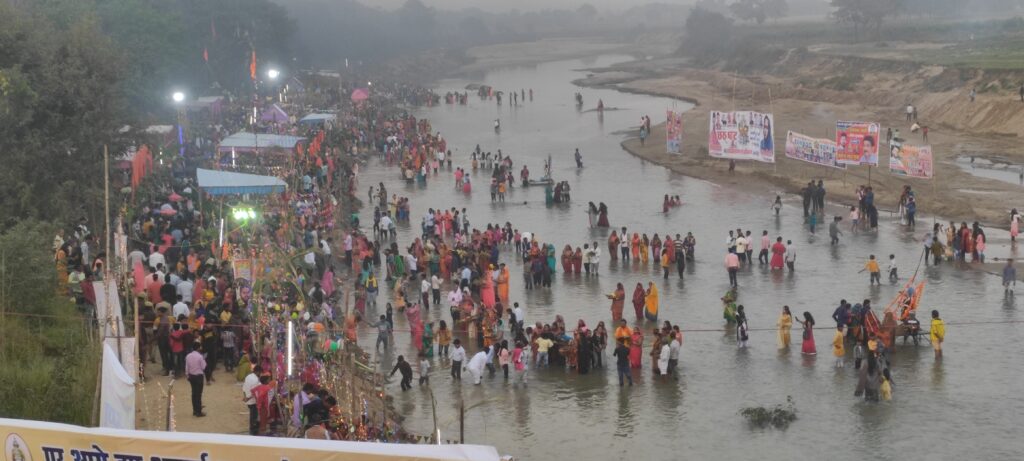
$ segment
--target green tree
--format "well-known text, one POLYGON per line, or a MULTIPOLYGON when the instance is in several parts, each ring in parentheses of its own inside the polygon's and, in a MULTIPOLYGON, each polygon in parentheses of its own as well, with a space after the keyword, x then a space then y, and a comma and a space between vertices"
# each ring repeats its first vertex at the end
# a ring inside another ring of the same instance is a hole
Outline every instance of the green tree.
POLYGON ((838 23, 851 25, 854 31, 855 42, 860 40, 862 30, 869 30, 877 34, 886 18, 899 12, 901 8, 899 0, 831 0, 831 4, 834 9, 833 16, 838 23))
POLYGON ((742 21, 752 21, 758 24, 762 24, 767 17, 764 0, 740 0, 729 5, 729 10, 733 16, 742 21))
POLYGON ((723 58, 732 45, 733 35, 733 20, 720 13, 711 11, 701 8, 693 8, 686 20, 684 28, 685 32, 680 52, 698 59, 707 61, 723 58))

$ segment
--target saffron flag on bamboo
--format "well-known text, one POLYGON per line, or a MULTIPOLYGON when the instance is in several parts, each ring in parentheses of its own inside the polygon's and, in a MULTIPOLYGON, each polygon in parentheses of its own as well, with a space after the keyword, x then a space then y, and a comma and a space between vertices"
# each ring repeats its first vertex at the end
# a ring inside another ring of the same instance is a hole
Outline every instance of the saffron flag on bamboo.
POLYGON ((208 62, 209 58, 208 53, 208 49, 204 47, 203 54, 203 56, 204 62, 208 62))
POLYGON ((837 162, 847 165, 878 165, 878 145, 880 130, 880 124, 871 122, 843 121, 836 121, 837 162))
POLYGON ((934 168, 933 155, 930 146, 914 146, 895 141, 890 142, 890 158, 889 165, 890 173, 894 175, 928 179, 933 178, 933 166, 934 168))
POLYGON ((252 80, 256 81, 256 53, 254 49, 251 54, 251 59, 249 68, 250 72, 250 76, 252 80))
POLYGON ((728 112, 710 111, 708 151, 710 156, 717 158, 744 160, 754 160, 774 164, 773 115, 750 111, 734 111, 728 112))
POLYGON ((681 149, 682 127, 682 112, 675 112, 671 110, 667 110, 666 127, 666 149, 667 153, 680 153, 681 149))
POLYGON ((830 139, 814 138, 798 133, 788 130, 785 147, 785 157, 811 163, 834 168, 845 169, 846 165, 837 162, 836 157, 836 143, 830 139))

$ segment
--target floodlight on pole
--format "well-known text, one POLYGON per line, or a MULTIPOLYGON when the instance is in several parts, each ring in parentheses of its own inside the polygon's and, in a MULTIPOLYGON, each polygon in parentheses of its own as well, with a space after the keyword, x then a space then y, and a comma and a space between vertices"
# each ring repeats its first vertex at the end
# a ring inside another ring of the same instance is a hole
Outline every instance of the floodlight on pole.
POLYGON ((182 91, 177 91, 172 94, 172 100, 176 103, 180 103, 184 101, 185 99, 185 95, 182 91))
POLYGON ((276 80, 280 75, 280 71, 276 69, 272 68, 268 70, 267 75, 271 80, 276 80))

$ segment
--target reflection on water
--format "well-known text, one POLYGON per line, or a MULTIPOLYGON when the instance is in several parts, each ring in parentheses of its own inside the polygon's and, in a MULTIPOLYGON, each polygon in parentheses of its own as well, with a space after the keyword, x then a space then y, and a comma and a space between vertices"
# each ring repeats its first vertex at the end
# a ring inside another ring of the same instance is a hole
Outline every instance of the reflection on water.
MULTIPOLYGON (((457 165, 469 167, 468 153, 475 147, 511 155, 517 172, 524 162, 536 173, 550 153, 555 179, 570 182, 575 203, 547 209, 542 188, 511 188, 506 204, 492 204, 483 186, 468 197, 455 190, 449 172, 432 178, 425 188, 398 181, 397 174, 373 161, 361 179, 365 186, 383 181, 389 190, 411 197, 413 225, 400 225, 400 243, 407 244, 418 232, 419 219, 428 207, 465 207, 474 226, 506 222, 560 248, 596 241, 606 250, 607 231, 588 228, 585 202, 606 202, 613 227, 660 235, 693 232, 697 239, 696 262, 688 265, 682 280, 674 272, 666 282, 655 264, 612 262, 603 254, 600 276, 556 274, 551 290, 524 290, 520 262, 506 253, 501 258, 512 266, 511 297, 526 308, 526 323, 549 322, 559 313, 572 325, 581 317, 590 325, 610 320, 607 294, 621 281, 630 293, 637 282, 655 281, 661 292, 661 318, 681 325, 686 331, 681 353, 679 382, 653 379, 646 350, 643 369, 634 371, 635 386, 619 388, 609 349, 605 368, 583 376, 555 369, 531 370, 528 387, 514 387, 497 375, 480 386, 452 384, 446 362, 435 357, 431 385, 435 392, 443 438, 458 438, 458 402, 482 403, 466 412, 466 441, 491 444, 522 459, 548 459, 568 453, 579 459, 747 459, 786 460, 826 452, 830 459, 855 460, 907 456, 919 460, 927 452, 946 460, 1022 446, 1015 432, 1024 418, 1024 400, 1004 397, 1019 384, 1020 360, 1005 348, 1020 334, 1014 324, 998 323, 958 326, 962 322, 1020 321, 1014 299, 1005 297, 998 279, 980 272, 922 266, 919 276, 927 281, 923 309, 939 309, 948 325, 945 362, 934 365, 930 346, 899 346, 893 359, 894 401, 869 405, 853 397, 856 379, 850 356, 844 370, 835 370, 829 346, 831 313, 842 297, 856 303, 869 298, 879 311, 894 297, 901 284, 869 287, 867 274, 857 274, 869 254, 896 255, 903 284, 916 268, 924 229, 908 233, 884 218, 878 234, 846 232, 838 246, 830 248, 827 235, 807 233, 799 208, 786 206, 777 218, 768 207, 775 193, 753 194, 679 175, 636 159, 620 149, 621 131, 638 127, 643 114, 657 122, 667 108, 686 109, 688 105, 667 99, 573 87, 569 82, 583 74, 573 71, 588 65, 605 66, 626 58, 606 55, 591 62, 568 61, 490 72, 481 81, 449 80, 438 83, 438 91, 461 90, 469 83, 485 83, 503 91, 532 87, 535 98, 514 108, 472 98, 469 106, 441 106, 417 111, 447 138, 457 165), (723 324, 719 299, 729 286, 723 264, 725 234, 736 227, 793 240, 798 256, 795 273, 772 272, 755 264, 740 270, 740 303, 745 304, 751 330, 749 349, 737 350, 732 332, 717 331, 723 324), (790 351, 777 351, 775 322, 784 303, 795 312, 811 311, 817 320, 819 358, 800 356, 800 333, 795 329, 790 351), (783 404, 788 396, 794 397, 799 418, 786 432, 751 430, 737 412, 744 407, 783 404), (604 113, 603 125, 596 113, 576 113, 572 97, 577 90, 584 94, 584 110, 595 107, 598 99, 620 110, 604 113), (661 213, 661 197, 668 193, 681 196, 685 204, 668 215, 661 213), (576 147, 583 153, 585 168, 577 171, 571 156, 576 147), (496 136, 491 126, 494 118, 502 119, 502 133, 496 136)), ((426 435, 433 427, 429 394, 419 388, 402 394, 395 382, 390 391, 409 428, 426 435)), ((396 314, 397 350, 379 356, 381 369, 389 371, 397 354, 412 354, 405 318, 396 314)), ((360 333, 363 346, 372 351, 375 333, 365 326, 360 333)), ((430 307, 427 318, 450 320, 446 308, 430 307)), ((472 173, 477 184, 485 184, 488 172, 472 173)), ((829 213, 845 214, 839 206, 829 213)))

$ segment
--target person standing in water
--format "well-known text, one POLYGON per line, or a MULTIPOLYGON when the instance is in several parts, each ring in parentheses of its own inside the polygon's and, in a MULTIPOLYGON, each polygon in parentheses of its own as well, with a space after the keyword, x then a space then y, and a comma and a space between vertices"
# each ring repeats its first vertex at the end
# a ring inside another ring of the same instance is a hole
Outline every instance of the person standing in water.
POLYGON ((803 314, 804 320, 796 319, 803 327, 803 341, 801 351, 803 355, 816 355, 816 348, 813 335, 813 328, 815 323, 813 317, 810 313, 805 311, 803 314))
POLYGON ((836 359, 835 368, 844 368, 844 362, 845 352, 844 341, 843 326, 837 326, 832 343, 833 347, 833 352, 836 359))
POLYGON ((873 254, 869 256, 869 259, 865 265, 866 266, 857 273, 861 273, 865 271, 868 271, 870 275, 869 280, 869 284, 872 285, 877 282, 880 286, 880 270, 879 265, 873 254))
POLYGON ((835 216, 829 226, 830 244, 834 246, 839 243, 839 235, 843 235, 839 227, 839 223, 842 218, 838 216, 835 216))
POLYGON ((628 379, 629 385, 632 386, 633 384, 630 367, 630 349, 625 344, 625 340, 620 337, 617 341, 617 345, 613 353, 616 358, 617 366, 617 371, 620 387, 624 385, 624 378, 628 379))
POLYGON ((936 310, 932 310, 931 313, 932 320, 930 330, 930 337, 931 343, 935 352, 935 358, 938 360, 942 358, 942 343, 944 342, 945 332, 945 326, 943 321, 939 316, 939 312, 936 310))
POLYGON ((582 155, 577 147, 574 154, 574 158, 577 168, 583 168, 582 155))
POLYGON ((778 333, 778 349, 783 350, 788 350, 791 340, 791 329, 793 321, 789 306, 787 304, 783 309, 777 324, 779 328, 778 333))

